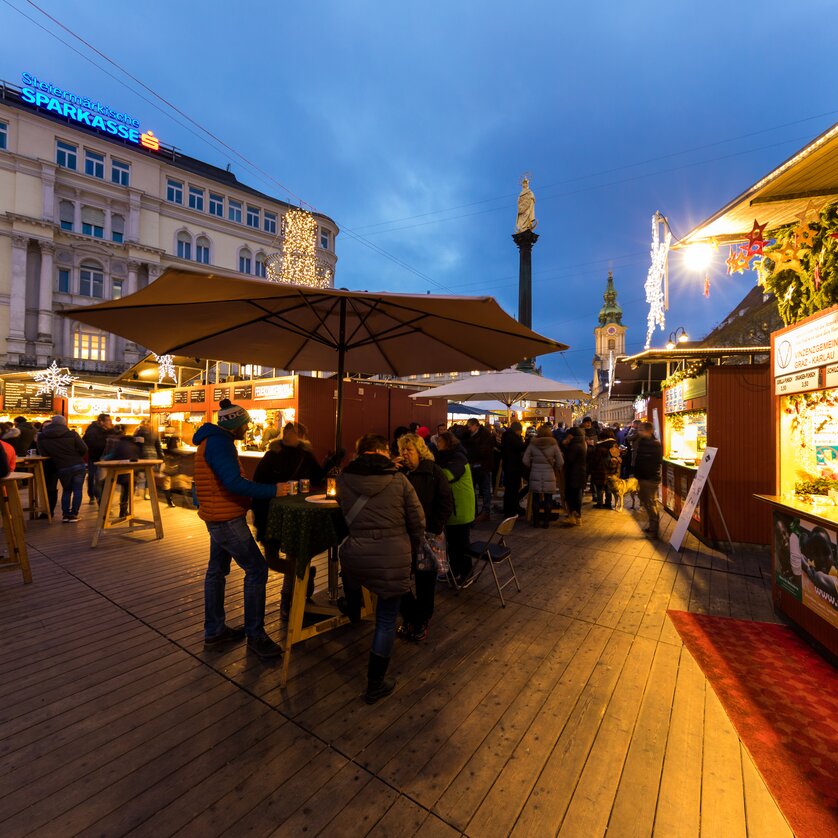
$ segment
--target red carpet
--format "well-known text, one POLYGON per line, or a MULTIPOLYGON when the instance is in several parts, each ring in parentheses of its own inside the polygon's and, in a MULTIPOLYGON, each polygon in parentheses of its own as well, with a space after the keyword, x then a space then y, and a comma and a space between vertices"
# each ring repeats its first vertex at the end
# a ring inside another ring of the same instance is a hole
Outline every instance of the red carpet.
POLYGON ((779 625, 671 611, 668 613, 689 651, 696 659, 753 758, 766 783, 797 836, 838 836, 838 672, 790 629, 779 625))

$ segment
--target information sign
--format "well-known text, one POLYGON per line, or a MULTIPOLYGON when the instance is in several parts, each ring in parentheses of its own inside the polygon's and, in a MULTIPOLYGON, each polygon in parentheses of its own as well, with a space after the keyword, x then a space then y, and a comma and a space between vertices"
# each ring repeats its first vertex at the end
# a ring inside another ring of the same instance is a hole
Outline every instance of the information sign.
POLYGON ((213 390, 213 401, 217 403, 226 398, 230 397, 230 387, 215 387, 213 390))
POLYGON ((819 385, 819 370, 813 369, 778 377, 775 380, 775 394, 780 395, 789 394, 818 389, 819 385))
POLYGON ((707 480, 718 449, 714 447, 707 447, 702 456, 702 460, 682 506, 680 514, 672 533, 670 543, 676 550, 680 550, 691 519, 699 502, 702 491, 707 480))
POLYGON ((198 388, 190 390, 190 402, 196 404, 201 404, 205 403, 206 395, 206 388, 198 388))
POLYGON ((838 310, 825 314, 810 322, 801 325, 775 337, 774 350, 774 375, 779 376, 838 362, 838 310))
POLYGON ((827 366, 825 370, 825 382, 824 386, 827 388, 834 388, 838 387, 838 363, 827 366))
POLYGON ((294 382, 292 378, 285 382, 274 382, 263 384, 254 384, 253 400, 285 400, 294 398, 294 382))
POLYGON ((233 392, 233 400, 250 400, 252 397, 252 386, 248 384, 246 385, 234 385, 233 392))
POLYGON ((173 404, 184 404, 188 403, 188 396, 189 394, 187 390, 175 390, 174 393, 173 404))

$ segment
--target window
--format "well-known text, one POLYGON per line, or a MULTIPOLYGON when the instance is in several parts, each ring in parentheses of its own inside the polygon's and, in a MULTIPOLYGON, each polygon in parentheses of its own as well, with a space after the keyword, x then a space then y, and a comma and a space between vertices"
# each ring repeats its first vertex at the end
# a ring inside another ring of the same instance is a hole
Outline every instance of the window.
POLYGON ((240 201, 235 201, 231 199, 228 203, 228 220, 241 223, 242 219, 242 205, 240 201))
POLYGON ((70 293, 70 270, 66 268, 59 268, 57 272, 57 289, 59 293, 70 293))
POLYGON ((210 240, 205 236, 199 236, 196 241, 195 256, 196 261, 203 264, 210 264, 210 240))
POLYGON ((8 141, 8 125, 4 122, 0 122, 0 149, 6 149, 8 141))
POLYGON ((246 218, 247 220, 247 226, 257 229, 260 227, 260 216, 261 212, 259 208, 253 207, 248 205, 246 218))
POLYGON ((180 231, 177 236, 177 257, 184 259, 191 260, 192 244, 191 237, 186 231, 180 231))
POLYGON ((275 213, 267 212, 264 213, 264 231, 271 234, 276 234, 277 228, 277 217, 275 213))
POLYGON ((74 332, 73 358, 80 360, 106 361, 106 335, 98 332, 87 331, 81 328, 74 332))
POLYGON ((204 208, 204 190, 197 187, 190 186, 189 189, 188 206, 192 209, 203 212, 204 208))
POLYGON ((82 234, 92 236, 98 238, 104 238, 104 211, 93 207, 83 206, 81 215, 82 225, 82 234))
POLYGON ((167 181, 167 201, 178 204, 183 204, 183 183, 170 178, 167 181))
POLYGON ((77 170, 77 146, 58 140, 56 154, 56 162, 58 166, 71 170, 77 170))
POLYGON ((243 248, 239 254, 239 272, 247 274, 252 274, 252 255, 248 248, 243 248))
POLYGON ((59 201, 59 214, 60 226, 62 230, 73 231, 74 225, 74 206, 72 202, 65 200, 59 201))
POLYGON ((111 237, 114 242, 121 243, 124 241, 124 237, 125 221, 123 216, 118 214, 113 214, 111 221, 111 237))
POLYGON ((111 182, 123 186, 129 186, 130 182, 130 165, 127 163, 112 159, 111 164, 111 182))
POLYGON ((608 350, 614 350, 616 346, 616 344, 615 339, 609 339, 608 342, 608 350))
POLYGON ((209 197, 209 213, 218 217, 223 217, 224 213, 224 197, 210 192, 209 197))
MULTIPOLYGON (((97 298, 103 298, 104 275, 101 267, 94 263, 89 263, 85 262, 80 266, 79 280, 79 295, 97 298)), ((76 355, 75 357, 84 357, 76 355)))
POLYGON ((112 299, 116 300, 122 298, 123 294, 123 279, 114 279, 112 285, 112 299))
POLYGON ((257 277, 266 278, 266 269, 265 254, 260 252, 256 254, 255 261, 255 274, 257 277))
POLYGON ((85 149, 85 174, 100 179, 104 179, 104 155, 96 152, 85 149))
POLYGON ((330 232, 328 229, 321 227, 320 230, 320 248, 327 250, 330 248, 330 232))

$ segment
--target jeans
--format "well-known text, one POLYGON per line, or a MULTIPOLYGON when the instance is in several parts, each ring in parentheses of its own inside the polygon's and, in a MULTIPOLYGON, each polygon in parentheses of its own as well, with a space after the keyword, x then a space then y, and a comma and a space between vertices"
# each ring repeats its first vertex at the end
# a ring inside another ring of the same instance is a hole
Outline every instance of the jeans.
POLYGON ((100 500, 101 496, 101 485, 97 478, 98 469, 94 462, 102 457, 97 457, 90 456, 87 466, 87 490, 88 498, 92 500, 100 500))
POLYGON ((638 494, 642 507, 646 511, 648 518, 648 528, 651 532, 657 534, 659 527, 659 514, 657 508, 657 490, 660 483, 656 480, 638 480, 639 490, 638 494))
POLYGON ((268 572, 267 562, 254 539, 246 522, 245 515, 231 520, 218 522, 208 521, 206 525, 210 536, 210 556, 205 578, 205 637, 212 637, 222 633, 225 625, 224 601, 226 578, 229 573, 232 559, 245 571, 244 588, 244 602, 245 630, 247 637, 262 637, 265 633, 264 626, 266 591, 268 572))
MULTIPOLYGON (((396 623, 400 608, 401 596, 387 598, 377 597, 375 617, 376 622, 371 651, 378 656, 387 658, 391 656, 395 640, 396 623)), ((344 573, 343 577, 345 593, 349 610, 360 609, 362 597, 361 586, 349 575, 344 573)))
POLYGON ((491 508, 493 491, 492 475, 491 470, 485 469, 479 466, 472 466, 472 470, 476 495, 481 499, 481 513, 491 514, 491 508))
POLYGON ((62 488, 61 504, 63 516, 77 515, 82 502, 86 469, 84 463, 58 470, 58 478, 62 488), (72 496, 72 507, 71 504, 71 494, 72 496))

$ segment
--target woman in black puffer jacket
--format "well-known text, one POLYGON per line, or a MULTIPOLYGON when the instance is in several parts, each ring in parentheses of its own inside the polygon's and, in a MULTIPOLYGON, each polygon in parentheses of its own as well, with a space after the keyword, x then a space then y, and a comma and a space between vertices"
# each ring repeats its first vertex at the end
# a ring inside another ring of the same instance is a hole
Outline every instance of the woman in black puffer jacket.
MULTIPOLYGON (((453 510, 453 497, 446 475, 435 462, 423 439, 415 434, 403 434, 397 442, 408 479, 415 490, 424 512, 426 521, 426 538, 436 541, 440 550, 445 551, 444 533, 445 525, 453 510)), ((403 623, 396 632, 400 637, 413 641, 421 641, 427 637, 429 622, 434 610, 435 590, 438 571, 436 567, 420 570, 417 566, 418 556, 414 555, 412 565, 416 593, 409 592, 402 597, 401 608, 403 623)))
POLYGON ((587 481, 587 462, 588 448, 582 428, 577 426, 570 429, 563 443, 566 500, 569 516, 567 523, 578 527, 581 523, 581 512, 583 492, 587 481))

